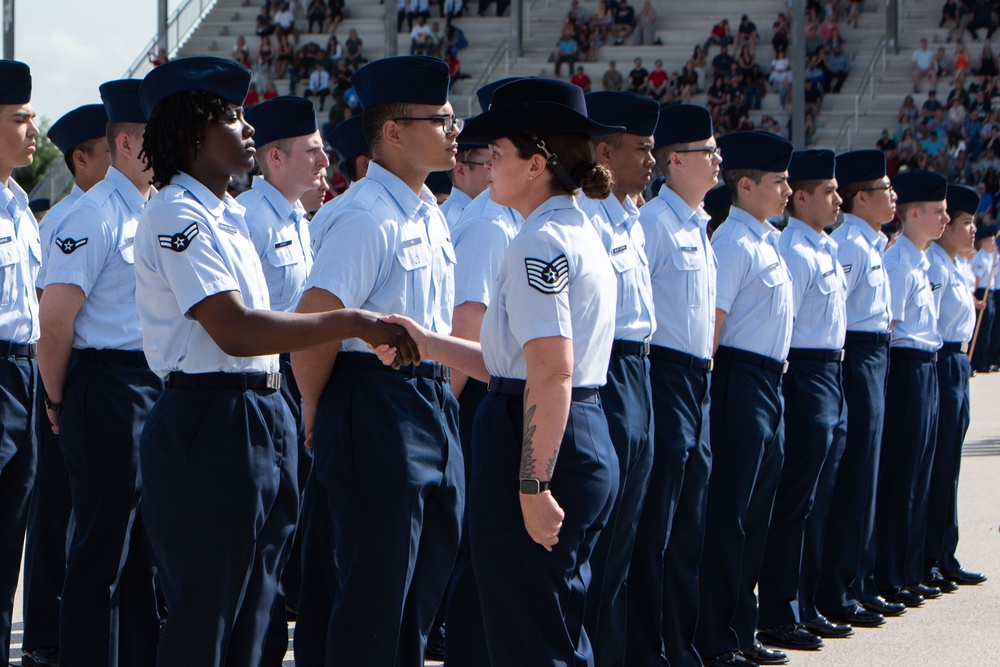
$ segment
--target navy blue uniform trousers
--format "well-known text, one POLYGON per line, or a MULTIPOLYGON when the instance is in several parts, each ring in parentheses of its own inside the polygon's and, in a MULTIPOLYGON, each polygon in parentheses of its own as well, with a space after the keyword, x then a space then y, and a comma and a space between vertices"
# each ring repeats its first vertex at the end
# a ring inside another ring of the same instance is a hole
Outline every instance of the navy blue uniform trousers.
POLYGON ((281 575, 298 512, 296 429, 283 399, 276 390, 221 387, 207 381, 196 387, 170 386, 170 382, 150 413, 140 441, 140 464, 143 482, 142 509, 169 614, 159 641, 156 664, 160 667, 183 665, 246 667, 280 664, 288 646, 284 609, 276 610, 281 575))
POLYGON ((551 552, 534 542, 526 531, 520 506, 518 483, 523 437, 523 395, 490 392, 483 401, 475 422, 474 449, 469 494, 470 547, 481 601, 490 661, 485 667, 592 667, 594 654, 582 622, 590 573, 589 558, 612 508, 619 476, 616 453, 610 439, 606 418, 598 400, 591 402, 573 401, 552 477, 551 492, 565 513, 558 541, 551 552))
POLYGON ((592 577, 587 594, 584 623, 594 649, 595 667, 621 667, 625 665, 628 590, 627 583, 637 528, 651 473, 653 453, 652 446, 653 428, 650 380, 650 362, 646 355, 613 352, 610 358, 607 383, 599 391, 613 445, 617 455, 619 472, 618 489, 611 514, 597 541, 590 559, 592 577))
POLYGON ((301 396, 293 375, 289 354, 280 354, 280 364, 282 379, 280 391, 288 406, 296 429, 298 445, 298 463, 297 482, 300 493, 300 515, 293 538, 287 563, 282 576, 282 599, 278 602, 297 610, 300 603, 302 580, 302 570, 301 535, 308 530, 301 512, 305 503, 304 496, 308 489, 307 482, 312 466, 312 451, 305 447, 305 432, 301 414, 301 396))
POLYGON ((929 505, 925 549, 924 572, 954 573, 962 567, 956 557, 959 534, 957 503, 962 446, 970 423, 970 363, 966 354, 953 347, 939 352, 937 367, 939 391, 939 416, 936 446, 928 501, 929 505))
POLYGON ((373 354, 341 352, 319 403, 314 432, 314 466, 328 493, 340 579, 327 637, 327 665, 361 665, 411 667, 422 665, 425 641, 447 587, 458 550, 465 491, 463 459, 458 438, 458 406, 439 364, 427 363, 396 370, 383 365, 373 354))
POLYGON ((992 301, 994 314, 988 345, 986 353, 985 361, 992 366, 1000 365, 1000 290, 992 290, 990 297, 992 301))
POLYGON ((716 352, 711 391, 711 437, 713 461, 708 493, 705 538, 699 583, 701 600, 695 645, 701 656, 708 658, 749 647, 753 644, 756 621, 756 601, 754 593, 761 565, 769 522, 783 457, 783 403, 781 393, 782 374, 778 362, 741 350, 721 346, 716 352))
POLYGON ((709 439, 709 416, 711 373, 708 360, 697 359, 675 350, 652 347, 650 373, 654 413, 653 464, 646 499, 643 506, 632 556, 629 585, 626 665, 639 667, 668 664, 672 667, 700 667, 701 659, 693 644, 699 608, 699 566, 704 538, 706 505, 712 457, 709 439))
POLYGON ((300 520, 295 539, 300 545, 302 586, 299 598, 298 613, 295 626, 293 647, 296 667, 324 667, 326 663, 326 640, 333 604, 339 585, 336 564, 336 553, 333 536, 334 530, 326 488, 319 481, 313 468, 306 482, 306 487, 303 493, 300 520))
MULTIPOLYGON (((835 440, 835 431, 844 418, 844 405, 841 384, 841 362, 822 359, 826 352, 839 355, 840 351, 792 349, 789 354, 789 367, 782 384, 785 412, 785 439, 784 460, 774 502, 758 587, 758 627, 765 630, 815 619, 816 615, 800 618, 800 585, 808 558, 811 573, 819 568, 814 547, 806 551, 807 524, 815 509, 827 516, 830 497, 818 493, 821 476, 835 440)), ((829 484, 824 484, 824 492, 833 491, 829 484)))
POLYGON ((986 290, 982 288, 975 291, 976 299, 985 300, 985 306, 982 311, 977 311, 977 317, 982 323, 977 322, 978 335, 976 339, 976 344, 971 361, 972 369, 978 371, 986 370, 990 365, 987 354, 991 344, 993 325, 996 314, 996 307, 992 296, 994 292, 990 291, 990 297, 986 299, 986 290))
POLYGON ((888 333, 848 332, 843 365, 843 387, 847 412, 846 432, 839 432, 843 443, 834 443, 833 450, 843 449, 830 503, 836 510, 836 515, 827 522, 823 544, 823 554, 815 601, 819 611, 836 613, 847 610, 878 595, 874 580, 875 556, 875 512, 877 483, 885 410, 885 395, 889 372, 888 333))
POLYGON ((59 643, 59 604, 65 576, 68 536, 72 506, 68 474, 57 436, 54 432, 43 405, 44 388, 39 384, 36 430, 38 443, 38 460, 35 486, 29 511, 25 543, 23 585, 24 607, 24 620, 23 649, 30 651, 41 648, 57 647, 59 643))
POLYGON ((0 602, 0 665, 7 666, 11 638, 13 602, 19 575, 30 500, 35 478, 37 459, 35 428, 36 393, 38 382, 37 368, 34 359, 12 355, 9 342, 0 342, 0 602))
POLYGON ((912 349, 891 348, 886 400, 885 423, 879 474, 876 513, 876 557, 875 580, 880 589, 895 589, 918 583, 923 579, 923 560, 927 513, 927 497, 938 426, 938 384, 935 354, 912 349))
POLYGON ((139 439, 146 419, 164 384, 148 367, 142 351, 96 350, 74 350, 69 366, 60 425, 60 443, 69 477, 74 516, 60 610, 60 664, 72 667, 78 665, 151 665, 154 661, 159 628, 153 585, 153 566, 139 508, 142 484, 139 472, 139 439))

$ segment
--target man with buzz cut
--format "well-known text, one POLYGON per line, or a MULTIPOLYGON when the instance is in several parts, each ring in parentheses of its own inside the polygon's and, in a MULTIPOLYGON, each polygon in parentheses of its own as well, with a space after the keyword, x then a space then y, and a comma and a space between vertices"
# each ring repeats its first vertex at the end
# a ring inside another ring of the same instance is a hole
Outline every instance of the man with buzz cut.
POLYGON ((441 206, 441 210, 448 222, 449 230, 454 231, 461 216, 466 207, 487 188, 487 171, 484 165, 489 156, 489 150, 486 145, 463 142, 459 142, 456 157, 456 166, 447 173, 453 186, 449 198, 441 206))

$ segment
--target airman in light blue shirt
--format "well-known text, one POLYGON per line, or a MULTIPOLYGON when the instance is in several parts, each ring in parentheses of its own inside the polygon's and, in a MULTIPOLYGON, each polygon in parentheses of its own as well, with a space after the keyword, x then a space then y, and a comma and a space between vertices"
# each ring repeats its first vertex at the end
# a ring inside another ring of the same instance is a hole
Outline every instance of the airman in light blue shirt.
POLYGON ((55 231, 74 205, 85 192, 75 182, 70 193, 51 208, 42 221, 38 223, 40 240, 43 256, 43 260, 36 279, 36 288, 44 289, 49 262, 48 252, 52 249, 55 231))
POLYGON ((18 343, 36 342, 39 338, 38 303, 35 288, 36 277, 41 265, 42 257, 38 227, 28 207, 28 196, 13 179, 9 177, 6 186, 0 184, 0 340, 18 343))
POLYGON ((780 234, 779 248, 791 276, 794 323, 790 347, 834 350, 842 348, 846 333, 846 278, 837 259, 837 244, 825 232, 818 232, 797 218, 791 217, 785 231, 780 234))
POLYGON ((882 256, 888 241, 883 233, 855 214, 845 212, 843 224, 830 236, 837 245, 837 257, 843 269, 847 283, 847 329, 853 331, 884 333, 888 331, 891 320, 890 299, 890 287, 882 256))
POLYGON ((938 314, 938 332, 943 342, 951 342, 968 343, 972 338, 976 318, 972 291, 965 275, 959 264, 960 257, 953 260, 943 248, 936 243, 932 243, 926 251, 930 264, 928 275, 938 314))
POLYGON ((455 268, 455 306, 470 302, 481 303, 488 307, 490 303, 490 294, 496 281, 505 252, 511 241, 520 229, 523 221, 516 211, 492 201, 489 190, 483 190, 464 210, 452 231, 452 240, 457 260, 455 268))
POLYGON ((903 234, 886 253, 885 262, 891 285, 893 321, 892 336, 889 346, 912 348, 933 352, 940 348, 943 339, 937 329, 938 311, 931 284, 927 275, 930 263, 925 253, 903 234))

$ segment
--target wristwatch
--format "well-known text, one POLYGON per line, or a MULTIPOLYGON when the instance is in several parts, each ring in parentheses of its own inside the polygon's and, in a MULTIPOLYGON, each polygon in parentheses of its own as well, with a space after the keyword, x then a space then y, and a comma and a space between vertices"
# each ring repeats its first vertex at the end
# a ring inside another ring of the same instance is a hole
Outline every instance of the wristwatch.
POLYGON ((62 407, 62 402, 58 403, 52 402, 46 394, 43 399, 44 404, 47 409, 52 411, 57 412, 61 411, 62 407))
POLYGON ((519 482, 519 493, 526 495, 536 495, 542 492, 550 489, 551 481, 543 481, 532 478, 522 478, 519 482))

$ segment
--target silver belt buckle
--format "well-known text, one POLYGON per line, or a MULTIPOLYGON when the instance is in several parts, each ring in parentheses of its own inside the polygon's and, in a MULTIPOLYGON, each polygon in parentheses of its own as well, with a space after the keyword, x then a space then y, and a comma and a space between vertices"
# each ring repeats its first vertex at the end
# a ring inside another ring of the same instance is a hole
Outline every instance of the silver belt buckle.
POLYGON ((709 372, 713 371, 714 367, 714 358, 710 359, 709 358, 707 369, 705 369, 709 372))
POLYGON ((266 387, 269 389, 280 390, 281 384, 281 372, 273 372, 271 373, 267 373, 266 380, 266 387))
POLYGON ((845 353, 844 349, 841 349, 840 352, 839 358, 840 362, 843 362, 845 358, 845 353))
POLYGON ((781 373, 786 375, 789 365, 789 364, 787 360, 783 362, 781 373))
POLYGON ((969 348, 969 343, 966 342, 961 344, 961 352, 967 354, 968 354, 969 348))

